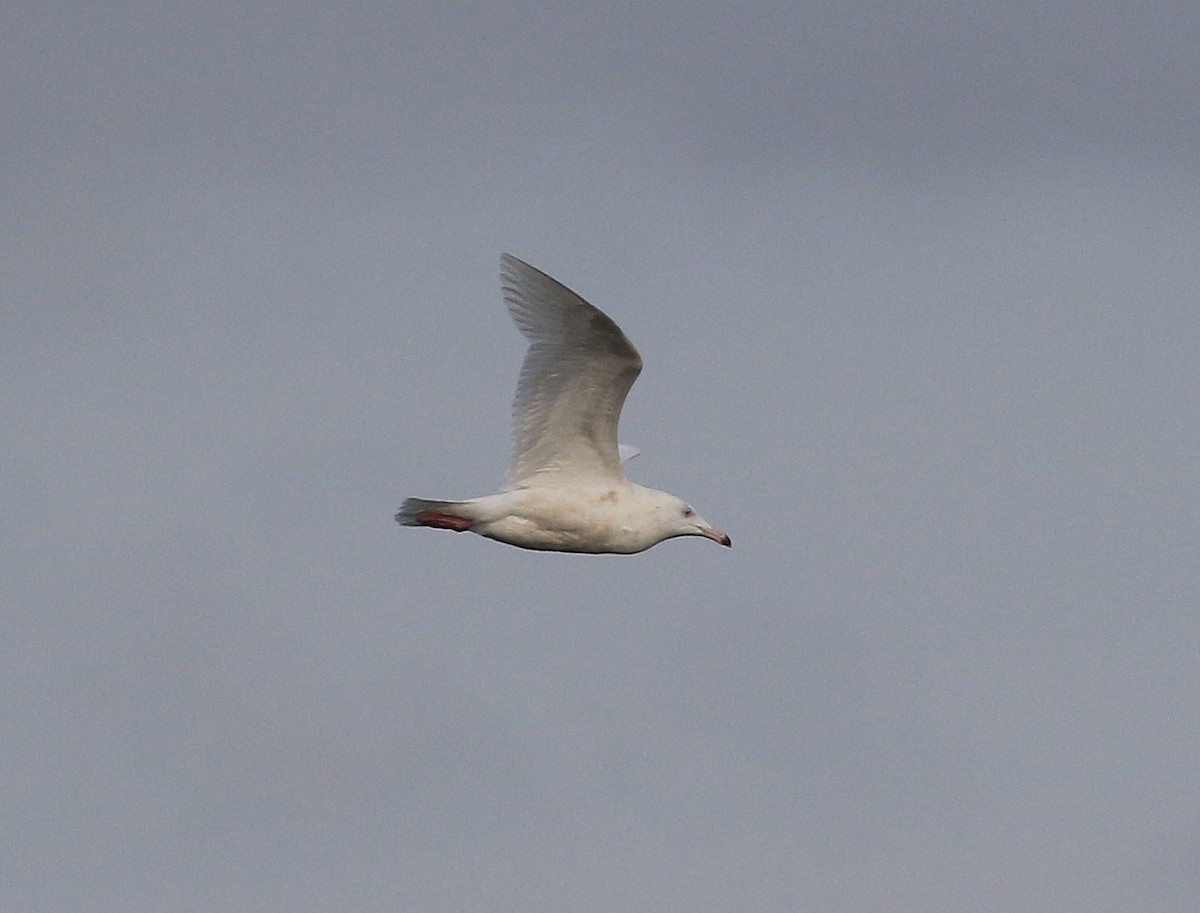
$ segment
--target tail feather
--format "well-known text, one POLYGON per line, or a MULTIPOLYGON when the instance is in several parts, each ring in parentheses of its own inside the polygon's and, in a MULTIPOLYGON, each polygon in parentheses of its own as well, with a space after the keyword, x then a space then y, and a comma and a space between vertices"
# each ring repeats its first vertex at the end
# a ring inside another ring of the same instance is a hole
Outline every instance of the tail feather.
POLYGON ((407 498, 394 518, 400 525, 417 527, 422 526, 463 531, 469 529, 475 522, 468 507, 471 501, 445 501, 416 498, 407 498))

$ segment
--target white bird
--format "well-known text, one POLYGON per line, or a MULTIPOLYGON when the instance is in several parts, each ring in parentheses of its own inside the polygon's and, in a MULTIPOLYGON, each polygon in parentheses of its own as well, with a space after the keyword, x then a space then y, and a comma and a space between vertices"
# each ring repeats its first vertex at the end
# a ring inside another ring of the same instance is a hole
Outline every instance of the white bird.
POLYGON ((403 525, 466 531, 527 549, 591 553, 637 553, 671 537, 702 536, 729 547, 730 538, 704 521, 686 502, 670 494, 633 484, 623 474, 621 462, 638 451, 618 445, 617 428, 622 404, 642 368, 641 357, 613 320, 556 280, 510 254, 501 255, 501 275, 504 298, 515 323, 530 343, 522 368, 513 407, 514 449, 508 473, 508 486, 502 493, 461 501, 406 499, 395 519, 403 525))

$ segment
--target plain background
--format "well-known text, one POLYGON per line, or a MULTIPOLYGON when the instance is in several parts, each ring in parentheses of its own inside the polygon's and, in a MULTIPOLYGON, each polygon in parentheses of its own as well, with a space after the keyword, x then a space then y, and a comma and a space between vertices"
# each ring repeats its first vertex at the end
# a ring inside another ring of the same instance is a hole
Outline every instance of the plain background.
POLYGON ((0 602, 4 626, 0 680, 0 905, 10 911, 913 911, 1192 912, 1200 908, 1200 300, 1200 6, 1190 2, 737 3, 17 2, 0 15, 0 422, 0 602), (501 249, 533 262, 608 311, 639 347, 647 365, 624 414, 623 439, 643 449, 630 476, 685 497, 735 545, 679 539, 632 558, 536 555, 464 535, 397 528, 391 517, 403 496, 468 497, 497 490, 508 458, 509 406, 524 346, 503 308, 496 273, 501 249))

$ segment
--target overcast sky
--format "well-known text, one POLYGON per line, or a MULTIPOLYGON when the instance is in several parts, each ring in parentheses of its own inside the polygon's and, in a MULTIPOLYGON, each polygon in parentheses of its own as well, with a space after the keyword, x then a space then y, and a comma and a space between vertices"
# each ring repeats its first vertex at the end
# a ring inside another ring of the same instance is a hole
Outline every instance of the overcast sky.
POLYGON ((459 913, 506 911, 1194 913, 1200 906, 1200 13, 1196 2, 714 3, 16 2, 0 16, 0 474, 1 906, 8 911, 459 913), (503 307, 496 270, 504 249, 551 273, 617 319, 646 360, 623 417, 622 439, 643 449, 629 475, 686 498, 735 545, 676 539, 635 557, 534 554, 470 536, 397 527, 391 516, 404 496, 469 497, 498 490, 508 461, 510 403, 524 346, 503 307))

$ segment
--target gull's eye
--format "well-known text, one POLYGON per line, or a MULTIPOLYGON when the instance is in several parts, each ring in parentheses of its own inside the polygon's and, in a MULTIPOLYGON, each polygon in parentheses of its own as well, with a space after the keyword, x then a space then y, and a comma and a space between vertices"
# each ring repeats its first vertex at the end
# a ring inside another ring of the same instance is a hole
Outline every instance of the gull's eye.
POLYGON ((694 510, 689 506, 684 508, 683 513, 683 517, 690 517, 694 516, 694 510))

